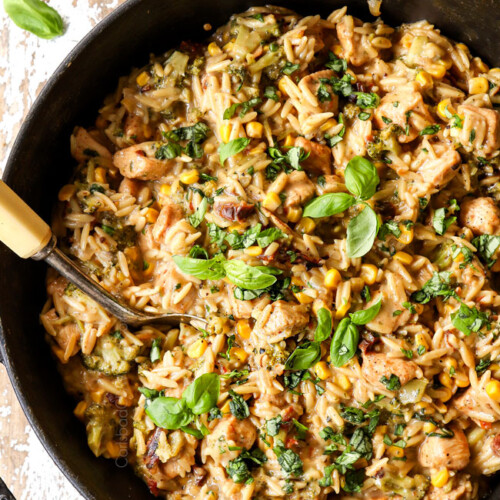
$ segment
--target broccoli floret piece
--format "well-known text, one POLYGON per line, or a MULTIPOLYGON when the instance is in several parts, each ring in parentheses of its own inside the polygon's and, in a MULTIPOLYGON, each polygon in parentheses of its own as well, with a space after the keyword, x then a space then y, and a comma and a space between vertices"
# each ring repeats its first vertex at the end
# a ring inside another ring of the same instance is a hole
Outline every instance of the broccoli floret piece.
POLYGON ((96 456, 100 456, 105 451, 106 443, 114 438, 118 424, 118 420, 112 408, 107 408, 101 405, 93 404, 85 410, 85 419, 88 445, 92 451, 96 456))

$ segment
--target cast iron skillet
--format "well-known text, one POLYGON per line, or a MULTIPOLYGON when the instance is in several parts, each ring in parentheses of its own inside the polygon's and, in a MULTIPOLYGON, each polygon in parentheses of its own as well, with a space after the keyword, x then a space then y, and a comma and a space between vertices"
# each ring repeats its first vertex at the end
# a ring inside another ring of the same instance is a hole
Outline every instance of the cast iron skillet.
MULTIPOLYGON (((130 68, 145 65, 151 52, 159 54, 187 39, 202 39, 207 36, 202 27, 207 22, 216 27, 226 22, 231 14, 242 11, 253 5, 262 5, 269 2, 258 0, 129 0, 96 27, 70 54, 43 89, 19 133, 5 170, 4 179, 30 206, 48 221, 58 189, 69 179, 75 164, 69 153, 69 137, 74 126, 92 124, 104 97, 115 89, 119 75, 129 74, 130 68)), ((43 444, 58 466, 85 498, 103 500, 147 499, 152 498, 143 482, 122 462, 95 458, 87 447, 84 427, 72 414, 74 402, 65 392, 54 361, 44 340, 44 332, 37 318, 45 300, 45 265, 31 261, 21 261, 0 243, 0 352, 19 400, 29 421, 43 444)), ((447 35, 468 44, 472 51, 493 65, 500 66, 500 3, 496 0, 384 0, 382 10, 383 20, 394 25, 426 18, 440 28, 447 35)), ((274 0, 274 4, 285 6, 306 15, 320 13, 324 15, 345 4, 349 4, 349 12, 366 20, 371 20, 365 0, 274 0)), ((497 479, 490 485, 495 491, 489 498, 500 500, 500 485, 497 479)), ((0 481, 0 499, 11 497, 0 481)))

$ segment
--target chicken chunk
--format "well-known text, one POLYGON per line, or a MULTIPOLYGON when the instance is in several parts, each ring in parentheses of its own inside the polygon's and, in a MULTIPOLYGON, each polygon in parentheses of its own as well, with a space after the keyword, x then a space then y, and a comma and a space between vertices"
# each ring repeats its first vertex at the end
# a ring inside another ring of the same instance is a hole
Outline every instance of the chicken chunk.
POLYGON ((425 148, 421 148, 415 160, 412 165, 422 177, 424 181, 432 186, 436 190, 442 189, 447 183, 451 181, 456 174, 460 165, 461 159, 459 154, 455 149, 452 144, 442 142, 432 143, 433 155, 425 148))
POLYGON ((455 475, 452 479, 451 489, 448 488, 448 484, 445 489, 431 486, 425 497, 426 500, 470 500, 474 498, 474 489, 470 481, 467 476, 459 475, 455 475))
MULTIPOLYGON (((331 70, 324 70, 314 73, 310 74, 304 77, 299 83, 299 87, 305 86, 314 96, 318 96, 318 90, 321 84, 321 79, 329 79, 334 76, 334 72, 331 70)), ((330 91, 330 99, 319 103, 319 108, 324 112, 329 112, 336 113, 338 109, 338 96, 334 93, 330 91)))
POLYGON ((406 143, 414 140, 425 127, 431 125, 434 121, 423 101, 422 95, 417 89, 415 83, 410 83, 393 92, 386 94, 375 111, 375 122, 378 128, 382 129, 387 126, 385 122, 389 119, 392 123, 397 125, 401 128, 401 132, 398 138, 399 142, 406 143))
POLYGON ((255 427, 248 419, 242 420, 238 420, 233 416, 223 418, 203 441, 201 451, 202 462, 206 462, 207 458, 211 457, 217 465, 221 465, 226 466, 230 460, 237 458, 242 448, 247 449, 251 449, 257 437, 257 431, 255 427), (230 447, 237 447, 238 449, 229 450, 230 447))
POLYGON ((494 407, 491 403, 489 397, 485 394, 481 394, 471 387, 462 394, 454 399, 452 404, 460 413, 474 420, 479 421, 493 422, 499 420, 500 420, 500 415, 496 412, 494 407))
POLYGON ((237 221, 241 222, 248 218, 255 210, 255 206, 240 200, 230 197, 226 197, 222 198, 217 198, 213 206, 213 209, 216 214, 225 219, 233 222, 237 221))
POLYGON ((261 315, 256 323, 254 330, 255 334, 259 336, 264 337, 270 342, 275 342, 290 337, 294 335, 307 326, 309 322, 309 315, 307 311, 307 306, 295 304, 279 300, 266 307, 270 308, 269 317, 266 313, 266 308, 261 315))
POLYGON ((464 468, 468 465, 470 458, 470 451, 466 436, 462 430, 454 425, 451 429, 454 433, 453 437, 448 438, 444 438, 437 436, 427 436, 420 447, 418 457, 420 464, 424 467, 439 469, 445 467, 451 470, 460 470, 464 468))
POLYGON ((118 191, 122 193, 128 194, 136 198, 141 190, 145 184, 140 181, 129 179, 125 177, 120 183, 118 191))
POLYGON ((378 53, 377 49, 374 48, 369 41, 368 38, 354 31, 355 25, 361 25, 360 21, 355 19, 351 16, 344 16, 341 21, 337 24, 337 35, 343 50, 344 58, 354 66, 360 66, 377 57, 378 53))
POLYGON ((302 164, 305 170, 313 172, 319 175, 327 175, 331 174, 331 150, 328 146, 308 140, 302 137, 298 137, 295 141, 295 147, 301 147, 310 154, 308 158, 302 162, 302 164))
POLYGON ((167 230, 173 226, 177 222, 183 218, 183 212, 181 207, 177 205, 172 202, 166 202, 162 207, 158 218, 155 223, 152 232, 153 237, 156 241, 161 242, 165 237, 167 230))
POLYGON ((457 139, 464 148, 468 151, 473 151, 479 156, 489 156, 500 147, 500 113, 495 110, 468 105, 463 105, 458 107, 458 115, 464 117, 463 121, 463 125, 459 132, 457 139))
POLYGON ((132 139, 135 143, 140 143, 146 140, 144 132, 145 128, 144 123, 141 117, 136 115, 128 115, 125 121, 124 126, 124 133, 127 138, 132 139))
POLYGON ((160 287, 160 293, 162 298, 162 302, 171 312, 186 313, 191 309, 197 297, 197 289, 195 283, 192 278, 181 273, 173 261, 168 261, 158 274, 159 274, 156 284, 160 287))
POLYGON ((157 150, 157 143, 151 141, 128 147, 117 152, 113 157, 113 162, 123 176, 131 179, 152 180, 157 180, 166 174, 175 164, 175 160, 162 160, 155 157, 157 150))
POLYGON ((485 234, 494 235, 500 233, 500 209, 496 204, 492 198, 486 197, 480 197, 478 198, 469 198, 463 201, 461 205, 460 216, 460 223, 465 226, 471 229, 474 234, 478 235, 485 234))
POLYGON ((377 292, 374 293, 373 297, 368 306, 372 305, 381 300, 382 302, 381 308, 377 316, 370 322, 366 325, 369 329, 382 334, 389 334, 406 324, 410 317, 410 312, 401 305, 408 300, 404 284, 401 278, 394 273, 385 272, 385 281, 377 292), (403 311, 395 315, 395 311, 403 311))
POLYGON ((95 139, 88 131, 81 127, 76 127, 71 139, 71 152, 73 157, 79 162, 83 162, 91 158, 98 157, 111 159, 111 154, 109 150, 95 139))
POLYGON ((284 190, 286 197, 284 206, 287 207, 302 205, 313 197, 315 192, 315 187, 304 171, 293 171, 288 176, 288 180, 284 190))
POLYGON ((375 386, 380 387, 385 387, 379 379, 385 377, 389 380, 392 374, 399 378, 401 386, 405 384, 416 377, 418 367, 414 362, 403 359, 395 358, 390 358, 384 353, 368 352, 363 354, 363 358, 362 373, 367 380, 375 386))

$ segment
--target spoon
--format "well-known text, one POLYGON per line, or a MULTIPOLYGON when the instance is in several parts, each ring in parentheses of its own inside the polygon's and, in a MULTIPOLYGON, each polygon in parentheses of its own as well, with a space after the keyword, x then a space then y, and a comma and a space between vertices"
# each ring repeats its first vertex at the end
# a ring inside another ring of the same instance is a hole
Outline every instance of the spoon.
POLYGON ((149 314, 136 310, 121 302, 99 284, 83 272, 80 267, 57 247, 57 240, 50 228, 22 199, 0 179, 0 240, 20 257, 25 259, 44 260, 77 287, 119 320, 132 327, 139 327, 149 324, 162 324, 177 325, 181 323, 200 322, 205 325, 206 320, 193 315, 172 313, 157 315, 149 314))

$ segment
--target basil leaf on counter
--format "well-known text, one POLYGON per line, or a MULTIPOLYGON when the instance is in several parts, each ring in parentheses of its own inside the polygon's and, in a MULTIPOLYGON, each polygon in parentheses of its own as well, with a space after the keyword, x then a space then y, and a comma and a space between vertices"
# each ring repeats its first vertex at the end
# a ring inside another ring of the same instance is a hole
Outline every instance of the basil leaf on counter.
POLYGON ((359 332, 356 326, 352 323, 350 318, 344 318, 339 323, 334 333, 330 351, 331 361, 335 367, 343 367, 355 354, 358 346, 359 338, 359 332))
POLYGON ((64 28, 62 19, 58 12, 41 0, 4 0, 3 4, 6 12, 15 24, 19 27, 30 32, 43 39, 51 39, 63 34, 64 28))
POLYGON ((219 376, 215 373, 207 373, 195 379, 184 391, 182 395, 182 399, 193 414, 198 415, 206 413, 216 406, 220 391, 220 381, 219 376))
POLYGON ((314 365, 321 357, 321 348, 319 342, 313 342, 309 344, 304 344, 296 348, 294 352, 290 355, 285 364, 285 369, 294 371, 307 369, 314 365))
POLYGON ((314 340, 317 342, 321 342, 328 339, 330 337, 332 329, 332 317, 331 313, 328 309, 324 308, 319 308, 317 315, 317 319, 318 321, 314 336, 314 340))
POLYGON ((356 199, 351 195, 346 193, 327 193, 316 198, 307 204, 304 210, 303 216, 308 217, 317 218, 331 216, 343 212, 356 203, 356 199))
POLYGON ((349 161, 344 172, 345 180, 345 184, 348 190, 355 196, 363 200, 367 200, 373 196, 380 181, 377 169, 375 167, 370 161, 360 156, 356 156, 349 161))
POLYGON ((221 144, 218 150, 219 152, 220 162, 222 166, 228 158, 235 155, 243 150, 247 147, 250 142, 249 138, 240 137, 236 139, 232 140, 225 144, 221 144))
POLYGON ((360 310, 350 314, 350 318, 352 322, 357 325, 365 325, 374 319, 378 314, 380 310, 382 303, 380 298, 380 300, 368 308, 363 310, 360 310))
POLYGON ((276 282, 276 277, 272 274, 264 271, 265 267, 263 266, 260 268, 250 266, 239 260, 235 259, 224 262, 223 266, 228 279, 236 286, 249 290, 253 290, 266 288, 272 285, 276 282))
POLYGON ((371 250, 378 231, 379 225, 378 219, 376 213, 368 204, 364 209, 349 222, 347 229, 347 253, 349 257, 354 258, 363 256, 371 250))
POLYGON ((221 259, 217 257, 208 260, 185 257, 174 255, 173 259, 178 268, 184 273, 201 279, 208 279, 213 280, 222 279, 225 275, 225 271, 221 259))

